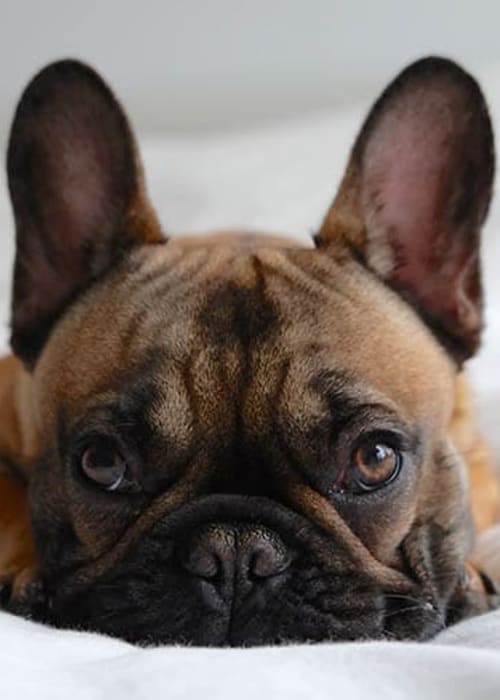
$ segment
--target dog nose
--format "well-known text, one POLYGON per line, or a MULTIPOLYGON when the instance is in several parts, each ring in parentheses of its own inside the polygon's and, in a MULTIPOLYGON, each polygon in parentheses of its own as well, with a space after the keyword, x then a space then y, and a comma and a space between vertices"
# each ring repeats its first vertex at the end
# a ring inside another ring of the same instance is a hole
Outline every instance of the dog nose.
POLYGON ((245 579, 252 581, 273 577, 285 571, 291 564, 292 554, 279 536, 273 531, 265 527, 245 525, 240 527, 234 525, 214 524, 199 528, 191 534, 188 543, 181 556, 181 563, 188 572, 197 577, 209 580, 218 579, 222 582, 245 579))

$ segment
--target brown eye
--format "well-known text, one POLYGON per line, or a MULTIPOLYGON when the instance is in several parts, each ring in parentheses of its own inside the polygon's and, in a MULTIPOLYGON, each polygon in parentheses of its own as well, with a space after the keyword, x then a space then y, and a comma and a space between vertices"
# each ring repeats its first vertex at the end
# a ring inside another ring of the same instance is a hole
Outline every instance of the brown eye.
POLYGON ((355 453, 353 466, 354 470, 353 479, 354 484, 362 491, 370 491, 386 485, 396 477, 401 467, 402 457, 400 452, 387 444, 374 442, 369 442, 358 448, 355 453))
POLYGON ((128 484, 127 475, 127 463, 117 448, 113 441, 104 439, 97 440, 84 451, 81 458, 81 469, 87 478, 109 491, 123 490, 124 486, 128 484))

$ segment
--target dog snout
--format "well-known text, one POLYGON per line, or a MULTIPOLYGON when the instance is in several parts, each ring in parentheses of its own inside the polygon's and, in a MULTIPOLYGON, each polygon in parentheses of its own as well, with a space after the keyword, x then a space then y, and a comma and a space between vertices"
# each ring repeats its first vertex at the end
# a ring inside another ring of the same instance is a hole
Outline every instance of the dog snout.
POLYGON ((180 548, 180 560, 184 569, 195 577, 225 584, 234 581, 256 582, 259 580, 273 577, 285 572, 289 567, 293 559, 292 553, 277 533, 266 527, 246 524, 240 525, 217 523, 200 527, 193 531, 180 548))

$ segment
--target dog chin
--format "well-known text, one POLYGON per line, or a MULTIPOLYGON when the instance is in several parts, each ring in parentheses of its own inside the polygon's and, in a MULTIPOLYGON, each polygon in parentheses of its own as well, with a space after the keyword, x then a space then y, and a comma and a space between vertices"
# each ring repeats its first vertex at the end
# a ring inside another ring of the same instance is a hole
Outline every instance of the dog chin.
POLYGON ((246 647, 308 643, 380 640, 425 641, 432 638, 445 627, 445 616, 443 611, 425 602, 396 596, 372 595, 369 604, 362 602, 363 613, 349 620, 343 620, 341 615, 306 603, 295 608, 282 600, 290 597, 290 591, 276 586, 274 605, 263 606, 257 595, 234 605, 221 601, 219 595, 212 590, 193 592, 185 598, 166 594, 159 598, 142 600, 139 585, 132 593, 132 581, 126 591, 118 588, 120 582, 111 580, 76 596, 57 601, 56 608, 42 620, 60 628, 102 633, 142 646, 155 646, 168 644, 209 647, 246 647))

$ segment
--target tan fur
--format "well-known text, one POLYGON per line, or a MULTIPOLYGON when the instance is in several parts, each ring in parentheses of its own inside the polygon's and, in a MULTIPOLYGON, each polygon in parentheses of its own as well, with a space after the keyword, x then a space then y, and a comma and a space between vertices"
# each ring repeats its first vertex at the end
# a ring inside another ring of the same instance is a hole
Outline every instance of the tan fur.
POLYGON ((464 456, 468 466, 473 516, 475 525, 478 532, 482 532, 499 520, 500 512, 500 482, 494 467, 491 455, 477 425, 472 394, 466 375, 461 373, 457 380, 456 400, 450 428, 450 434, 455 445, 460 453, 464 456))
POLYGON ((12 583, 14 596, 18 597, 22 596, 24 588, 32 579, 36 571, 34 548, 30 528, 27 499, 26 486, 13 477, 0 474, 0 583, 12 583))
POLYGON ((33 430, 33 419, 30 402, 27 396, 31 382, 29 375, 25 372, 20 362, 15 357, 11 356, 0 360, 0 541, 0 582, 12 582, 15 594, 20 595, 24 587, 32 577, 36 568, 34 550, 30 528, 27 498, 27 481, 32 460, 37 456, 36 446, 33 430))
POLYGON ((12 126, 7 168, 16 231, 11 327, 13 357, 0 361, 0 583, 7 583, 8 609, 61 625, 74 625, 150 642, 145 617, 161 618, 158 641, 239 642, 312 639, 425 638, 460 619, 499 606, 487 567, 474 569, 474 532, 488 527, 499 516, 500 488, 474 418, 473 400, 461 367, 479 348, 482 326, 479 241, 493 182, 493 136, 485 102, 475 81, 451 61, 430 57, 410 66, 386 89, 369 114, 354 145, 340 191, 310 246, 242 230, 167 240, 148 200, 138 151, 123 109, 93 69, 71 60, 50 65, 36 76, 23 95, 12 126), (255 583, 255 538, 240 558, 248 516, 276 561, 264 578, 290 570, 282 580, 255 583), (192 569, 190 560, 204 540, 205 518, 216 527, 217 547, 231 529, 228 567, 215 549, 201 554, 215 566, 192 569), (206 630, 198 614, 200 599, 212 618, 212 586, 225 606, 206 630), (160 606, 159 617, 140 601, 160 606), (164 597, 157 579, 165 576, 164 597))
MULTIPOLYGON (((370 384, 375 392, 382 392, 405 418, 434 425, 448 433, 468 464, 475 521, 480 530, 493 522, 498 515, 499 489, 476 425, 469 392, 464 375, 457 377, 455 390, 451 365, 407 306, 382 286, 358 280, 356 271, 344 266, 341 251, 334 261, 342 295, 324 285, 331 271, 331 258, 286 242, 281 250, 277 238, 267 247, 263 238, 246 235, 174 240, 143 255, 142 272, 175 265, 176 275, 190 280, 193 274, 206 281, 196 289, 201 295, 214 280, 231 277, 244 288, 252 283, 253 274, 249 259, 256 260, 267 273, 268 293, 281 304, 284 313, 294 314, 294 291, 284 294, 284 285, 303 290, 315 301, 321 297, 320 312, 313 318, 314 340, 326 355, 332 342, 337 362, 370 384), (343 331, 339 342, 338 327, 331 326, 328 302, 331 296, 337 305, 336 324, 342 317, 343 331), (387 379, 387 368, 392 362, 405 367, 405 372, 387 379), (379 333, 377 346, 362 343, 365 335, 379 333)), ((134 304, 127 291, 133 280, 123 280, 110 294, 105 283, 88 296, 87 301, 74 307, 54 331, 32 380, 15 358, 6 358, 0 365, 0 449, 6 465, 12 463, 21 476, 29 479, 30 467, 39 455, 38 438, 41 433, 46 441, 54 440, 57 409, 63 403, 76 415, 100 392, 112 392, 118 378, 117 368, 128 367, 139 361, 146 347, 139 334, 134 342, 124 341, 130 311, 124 299, 134 304), (102 346, 99 355, 87 352, 98 340, 102 346)), ((13 579, 18 590, 34 569, 33 548, 29 533, 25 485, 4 466, 0 479, 0 579, 13 579)), ((257 357, 254 378, 244 409, 255 432, 265 428, 267 396, 277 357, 263 351, 257 357)), ((316 399, 305 391, 308 367, 298 364, 283 392, 283 410, 299 431, 314 416, 316 399)), ((366 562, 374 554, 374 567, 383 562, 393 565, 393 549, 416 516, 416 501, 401 503, 392 515, 392 533, 384 538, 382 549, 363 550, 366 562)), ((157 416, 164 430, 170 430, 189 441, 189 407, 176 383, 175 373, 165 380, 165 405, 168 409, 175 400, 178 410, 157 416)), ((80 538, 87 543, 89 556, 97 557, 112 549, 112 526, 104 522, 97 533, 86 521, 86 513, 73 513, 80 538)), ((210 421, 232 420, 229 414, 224 419, 219 410, 225 403, 222 387, 215 382, 199 388, 205 399, 207 433, 217 428, 210 421)), ((306 314, 303 321, 284 331, 279 347, 288 348, 299 364, 302 348, 311 341, 311 327, 306 314)), ((168 494, 157 509, 172 508, 191 493, 201 491, 206 465, 199 463, 179 491, 168 494)), ((181 354, 198 342, 196 329, 187 321, 168 338, 181 354)), ((316 502, 297 495, 296 506, 317 518, 316 502)), ((237 351, 229 348, 225 359, 226 372, 239 372, 237 351)), ((200 378, 209 381, 213 374, 213 366, 203 369, 204 349, 199 346, 200 378)), ((439 486, 431 475, 421 486, 441 498, 439 486)), ((130 537, 137 538, 155 515, 150 512, 148 522, 137 521, 130 537)), ((327 527, 334 511, 323 503, 321 518, 327 527)), ((201 300, 191 296, 185 320, 201 300)), ((295 490, 290 486, 289 498, 294 501, 295 490)), ((287 477, 292 485, 297 475, 287 477)), ((371 548, 369 532, 366 541, 371 548)))

